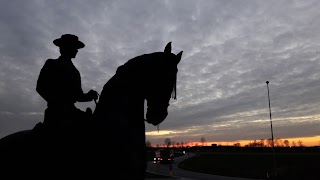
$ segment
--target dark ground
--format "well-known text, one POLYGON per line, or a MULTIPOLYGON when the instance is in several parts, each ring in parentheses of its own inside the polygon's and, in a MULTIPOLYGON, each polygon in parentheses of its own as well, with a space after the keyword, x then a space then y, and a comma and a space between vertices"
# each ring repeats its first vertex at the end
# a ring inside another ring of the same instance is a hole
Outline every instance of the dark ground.
POLYGON ((145 178, 164 178, 173 179, 173 177, 161 175, 151 173, 147 172, 146 171, 145 178))
POLYGON ((258 179, 305 180, 320 180, 320 153, 277 153, 275 157, 276 161, 276 172, 274 169, 273 157, 272 153, 200 153, 197 155, 184 161, 183 165, 180 164, 180 168, 192 171, 224 176, 249 178, 258 179))

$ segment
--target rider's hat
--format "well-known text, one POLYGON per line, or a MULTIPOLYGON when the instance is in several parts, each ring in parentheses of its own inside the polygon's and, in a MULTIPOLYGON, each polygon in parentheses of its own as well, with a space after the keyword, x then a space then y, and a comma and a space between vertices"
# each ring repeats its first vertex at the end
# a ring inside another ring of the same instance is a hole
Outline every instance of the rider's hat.
POLYGON ((74 47, 78 49, 85 47, 84 43, 80 41, 79 40, 77 36, 72 34, 65 34, 60 37, 62 38, 55 39, 53 42, 56 46, 61 47, 74 47))

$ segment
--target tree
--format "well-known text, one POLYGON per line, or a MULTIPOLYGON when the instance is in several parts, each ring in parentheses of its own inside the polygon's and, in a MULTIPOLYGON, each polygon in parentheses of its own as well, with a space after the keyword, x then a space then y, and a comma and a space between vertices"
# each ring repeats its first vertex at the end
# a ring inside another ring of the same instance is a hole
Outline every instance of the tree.
POLYGON ((290 144, 288 140, 284 140, 284 143, 285 147, 289 147, 289 143, 290 144))
POLYGON ((258 145, 257 141, 255 140, 251 143, 249 143, 249 146, 252 147, 257 147, 258 145))
POLYGON ((304 146, 302 141, 300 139, 297 143, 299 147, 303 147, 304 146))
POLYGON ((275 141, 277 147, 283 147, 283 142, 280 138, 276 138, 275 141))
POLYGON ((201 140, 202 146, 204 146, 205 141, 206 141, 204 137, 201 137, 200 142, 201 140))
POLYGON ((280 139, 281 148, 282 147, 284 147, 284 143, 282 139, 280 139))
POLYGON ((248 146, 251 147, 261 147, 261 141, 254 140, 254 141, 249 143, 248 146))
POLYGON ((146 147, 151 147, 151 143, 148 139, 146 142, 146 147))
POLYGON ((274 145, 275 147, 279 147, 280 145, 279 146, 280 141, 279 143, 279 138, 275 138, 274 141, 274 145))
POLYGON ((233 145, 236 147, 240 147, 241 146, 239 142, 238 142, 233 145))
POLYGON ((266 140, 267 145, 268 147, 272 147, 272 139, 270 138, 266 140))
POLYGON ((173 141, 171 142, 171 143, 174 148, 176 143, 177 142, 173 141))
POLYGON ((164 141, 164 143, 168 148, 171 144, 171 142, 170 138, 166 138, 164 141))
POLYGON ((184 146, 188 147, 189 146, 190 148, 190 142, 186 141, 185 143, 184 141, 184 146))
POLYGON ((295 147, 296 147, 296 142, 294 141, 292 141, 292 146, 295 147))

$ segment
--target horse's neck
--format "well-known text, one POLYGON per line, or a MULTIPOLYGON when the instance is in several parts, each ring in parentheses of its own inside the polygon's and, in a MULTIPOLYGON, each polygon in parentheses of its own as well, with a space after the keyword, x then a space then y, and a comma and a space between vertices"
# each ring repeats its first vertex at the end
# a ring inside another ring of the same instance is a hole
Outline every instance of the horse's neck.
POLYGON ((100 98, 95 111, 102 111, 100 113, 106 114, 107 113, 114 113, 114 111, 121 109, 125 113, 134 109, 140 112, 144 110, 144 101, 142 93, 145 90, 141 87, 141 83, 135 83, 130 80, 124 78, 130 77, 122 74, 115 74, 104 86, 100 98))

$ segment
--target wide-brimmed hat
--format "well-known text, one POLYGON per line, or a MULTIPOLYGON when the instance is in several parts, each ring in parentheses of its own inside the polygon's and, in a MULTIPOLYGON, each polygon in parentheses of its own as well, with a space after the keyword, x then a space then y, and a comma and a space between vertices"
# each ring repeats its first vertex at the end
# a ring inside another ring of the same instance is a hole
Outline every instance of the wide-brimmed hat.
POLYGON ((77 36, 72 34, 65 34, 60 37, 62 38, 55 39, 53 42, 56 46, 61 47, 74 47, 78 49, 85 47, 84 43, 80 41, 79 40, 77 36))

